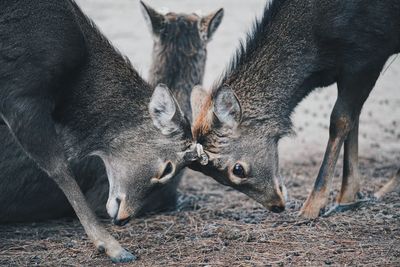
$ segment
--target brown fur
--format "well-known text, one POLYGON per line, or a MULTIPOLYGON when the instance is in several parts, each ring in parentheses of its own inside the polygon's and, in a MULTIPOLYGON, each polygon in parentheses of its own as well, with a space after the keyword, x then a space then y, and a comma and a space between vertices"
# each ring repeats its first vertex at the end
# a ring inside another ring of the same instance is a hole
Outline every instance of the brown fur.
POLYGON ((131 212, 125 200, 125 199, 121 201, 117 217, 121 220, 124 220, 130 217, 131 212))
MULTIPOLYGON (((327 202, 335 167, 341 148, 355 124, 364 102, 367 98, 389 56, 400 52, 399 39, 400 22, 398 14, 400 9, 399 2, 395 0, 382 2, 377 1, 301 0, 274 0, 269 3, 261 20, 256 21, 253 31, 249 33, 245 43, 241 45, 225 74, 212 88, 214 107, 214 124, 206 135, 202 135, 198 141, 207 152, 211 151, 216 154, 208 166, 203 167, 203 172, 219 181, 244 193, 268 207, 280 192, 273 188, 280 177, 279 170, 278 143, 280 139, 291 131, 291 115, 299 103, 317 87, 324 87, 337 82, 338 86, 338 97, 331 116, 330 139, 313 191, 301 212, 304 217, 315 218, 327 202), (251 171, 246 174, 247 184, 232 183, 229 175, 241 161, 249 164, 251 171)), ((353 160, 359 156, 353 151, 353 160)), ((349 164, 355 164, 355 160, 349 161, 349 164)), ((196 135, 202 131, 196 130, 196 135)))
POLYGON ((200 113, 198 115, 195 119, 194 122, 192 126, 192 133, 194 140, 196 140, 201 136, 207 134, 210 130, 212 126, 212 118, 213 102, 211 96, 212 95, 208 95, 205 100, 201 105, 200 113))

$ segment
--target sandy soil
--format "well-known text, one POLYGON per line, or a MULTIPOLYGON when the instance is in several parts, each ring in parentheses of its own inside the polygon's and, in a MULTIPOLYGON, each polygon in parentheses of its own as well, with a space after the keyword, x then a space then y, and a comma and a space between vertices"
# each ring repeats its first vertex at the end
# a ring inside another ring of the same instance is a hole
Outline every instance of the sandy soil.
MULTIPOLYGON (((290 198, 287 212, 278 215, 268 212, 258 204, 241 194, 218 184, 211 179, 198 175, 191 179, 184 179, 181 188, 182 194, 178 210, 134 220, 123 228, 112 226, 107 219, 103 223, 124 246, 135 253, 140 259, 131 266, 224 266, 297 265, 301 266, 342 265, 400 266, 400 197, 398 193, 389 194, 382 202, 369 205, 354 211, 312 221, 300 219, 296 215, 310 188, 317 173, 328 136, 329 115, 334 103, 336 90, 334 85, 323 90, 317 90, 299 105, 293 117, 297 136, 283 139, 280 146, 282 174, 286 177, 290 198)), ((0 266, 41 265, 62 266, 107 266, 111 264, 105 256, 96 252, 76 219, 64 219, 54 221, 25 224, 0 225, 0 266)), ((395 58, 379 79, 376 87, 365 105, 360 124, 360 159, 364 193, 369 194, 378 189, 399 168, 400 156, 400 91, 399 86, 400 60, 395 58)), ((78 0, 79 4, 121 51, 128 56, 145 77, 150 64, 152 40, 139 9, 139 2, 135 0, 78 0)), ((255 16, 261 12, 265 1, 259 0, 242 1, 238 0, 147 0, 154 7, 168 6, 170 10, 190 12, 202 9, 204 14, 221 7, 225 7, 225 19, 210 45, 205 85, 209 86, 226 65, 241 37, 245 34, 255 16)), ((340 161, 335 173, 335 190, 331 197, 337 192, 341 171, 340 161)))

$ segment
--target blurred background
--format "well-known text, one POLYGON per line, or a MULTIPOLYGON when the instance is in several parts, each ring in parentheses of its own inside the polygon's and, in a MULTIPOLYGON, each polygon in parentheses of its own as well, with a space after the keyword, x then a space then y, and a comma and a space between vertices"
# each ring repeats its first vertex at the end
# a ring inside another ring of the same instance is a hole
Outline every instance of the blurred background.
MULTIPOLYGON (((394 57, 389 60, 370 97, 364 106, 360 126, 360 157, 394 163, 400 163, 400 59, 394 57)), ((166 8, 170 11, 179 12, 190 12, 199 11, 203 14, 207 14, 216 10, 222 6, 225 10, 225 15, 221 25, 208 46, 208 57, 204 84, 207 89, 222 72, 228 63, 238 45, 240 39, 245 37, 251 26, 256 16, 260 16, 267 1, 262 0, 147 0, 144 2, 157 10, 166 8)), ((152 37, 140 9, 140 4, 138 0, 76 0, 83 10, 122 53, 128 56, 137 70, 146 78, 150 67, 152 46, 152 37)), ((317 89, 297 107, 293 119, 297 135, 293 137, 288 137, 283 140, 280 147, 283 163, 290 161, 301 162, 313 162, 317 165, 321 161, 328 137, 329 116, 336 98, 336 85, 323 89, 317 89)))

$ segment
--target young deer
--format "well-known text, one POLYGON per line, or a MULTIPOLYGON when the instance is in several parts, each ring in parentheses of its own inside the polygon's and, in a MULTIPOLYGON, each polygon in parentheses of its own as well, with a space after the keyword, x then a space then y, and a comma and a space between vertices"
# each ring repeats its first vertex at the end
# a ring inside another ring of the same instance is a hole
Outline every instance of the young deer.
MULTIPOLYGON (((207 44, 211 41, 212 37, 222 21, 224 13, 222 8, 208 15, 201 17, 195 13, 189 14, 168 12, 164 15, 159 13, 147 5, 141 2, 143 14, 148 23, 154 40, 151 66, 149 78, 149 83, 154 86, 160 83, 166 84, 171 90, 183 112, 191 122, 192 118, 192 108, 190 104, 191 91, 194 86, 202 84, 205 70, 205 66, 207 55, 207 44)), ((170 201, 168 201, 171 207, 175 207, 177 195, 176 188, 182 176, 192 174, 186 171, 175 178, 175 183, 170 184, 176 187, 168 191, 170 201)))
MULTIPOLYGON (((196 85, 202 83, 206 58, 206 46, 222 20, 223 14, 223 9, 204 17, 192 15, 169 13, 163 16, 141 2, 145 16, 151 24, 151 28, 154 36, 153 63, 149 82, 154 86, 160 83, 167 84, 178 101, 185 115, 191 119, 190 98, 191 89, 196 85)), ((31 221, 56 218, 73 214, 73 210, 64 195, 54 182, 27 156, 14 139, 4 123, 0 128, 0 138, 2 142, 2 149, 0 153, 0 212, 0 222, 31 221)), ((101 216, 105 216, 104 208, 108 193, 108 185, 106 172, 100 159, 96 157, 89 157, 76 162, 70 162, 76 180, 90 205, 101 216)), ((169 209, 176 204, 176 188, 179 181, 178 176, 162 188, 138 201, 136 215, 156 211, 169 209)))
MULTIPOLYGON (((327 202, 334 170, 340 149, 344 144, 344 164, 342 186, 337 202, 336 210, 352 207, 357 201, 357 197, 360 187, 360 178, 358 170, 358 120, 361 109, 389 56, 400 52, 400 2, 394 0, 382 2, 376 1, 358 1, 274 0, 265 10, 262 20, 256 22, 254 29, 247 38, 246 45, 242 45, 227 72, 212 90, 211 94, 205 101, 192 127, 195 139, 203 144, 210 159, 210 164, 205 167, 193 166, 223 183, 231 186, 245 193, 273 211, 282 211, 284 207, 284 200, 279 180, 278 157, 278 143, 281 137, 292 131, 290 116, 297 104, 315 88, 338 82, 338 97, 331 115, 329 139, 325 155, 313 189, 300 212, 302 216, 315 219, 327 202)), ((385 193, 399 186, 400 176, 398 172, 394 179, 374 196, 380 197, 385 193)), ((196 94, 208 95, 204 92, 197 90, 196 94)))
MULTIPOLYGON (((88 205, 75 179, 68 160, 81 159, 90 155, 98 155, 105 165, 110 186, 107 211, 117 225, 122 225, 139 210, 139 204, 150 195, 159 195, 177 171, 187 165, 186 161, 196 159, 196 152, 192 150, 190 125, 170 91, 163 85, 157 86, 152 94, 149 86, 137 73, 126 58, 120 55, 72 0, 46 1, 21 0, 0 3, 0 13, 2 42, 0 48, 0 116, 25 153, 61 188, 75 211, 89 237, 98 249, 105 252, 115 262, 132 261, 135 257, 124 249, 101 225, 88 205)), ((32 187, 36 186, 34 179, 32 187)))
POLYGON ((205 70, 205 66, 207 55, 207 44, 211 41, 212 37, 222 21, 224 13, 222 8, 208 15, 201 17, 195 13, 189 14, 169 12, 163 15, 141 2, 143 9, 143 13, 150 27, 154 39, 152 61, 149 78, 149 83, 154 86, 160 83, 166 84, 170 89, 174 95, 186 116, 192 121, 192 113, 190 103, 190 98, 193 86, 202 84, 205 70))

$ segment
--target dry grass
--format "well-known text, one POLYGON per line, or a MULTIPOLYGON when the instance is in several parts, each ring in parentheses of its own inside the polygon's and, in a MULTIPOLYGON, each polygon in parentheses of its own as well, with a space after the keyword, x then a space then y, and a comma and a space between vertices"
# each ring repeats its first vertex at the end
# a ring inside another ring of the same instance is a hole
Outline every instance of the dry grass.
MULTIPOLYGON (((311 221, 298 218, 297 213, 317 170, 317 166, 290 164, 285 167, 291 170, 285 173, 291 198, 287 212, 280 214, 272 214, 241 194, 223 187, 208 179, 201 176, 183 181, 182 190, 184 194, 181 199, 178 211, 150 216, 134 220, 128 225, 122 228, 115 227, 104 221, 108 229, 127 248, 140 258, 131 266, 261 266, 270 265, 274 266, 295 265, 303 266, 342 265, 400 266, 400 198, 398 193, 389 194, 383 202, 363 207, 358 210, 311 221)), ((0 266, 38 265, 61 266, 107 266, 111 264, 108 258, 96 252, 77 220, 66 219, 40 223, 7 225, 0 226, 0 266)), ((397 166, 364 159, 362 163, 362 174, 365 181, 364 188, 367 194, 378 188, 395 172, 397 166)))

